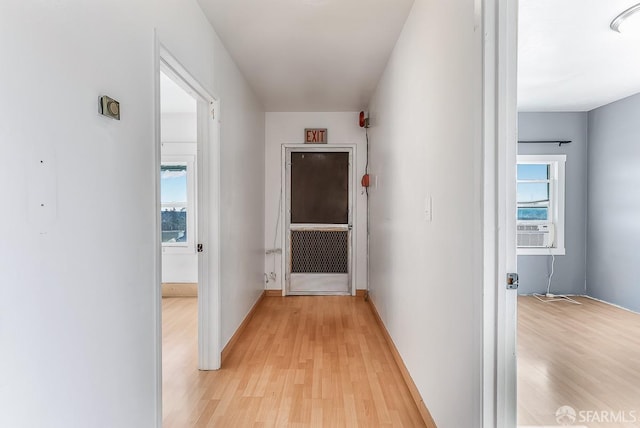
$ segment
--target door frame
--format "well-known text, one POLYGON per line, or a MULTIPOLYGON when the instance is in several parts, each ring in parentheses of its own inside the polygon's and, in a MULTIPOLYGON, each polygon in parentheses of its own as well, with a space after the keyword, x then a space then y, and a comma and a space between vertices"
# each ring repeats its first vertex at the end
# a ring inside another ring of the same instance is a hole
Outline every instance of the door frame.
POLYGON ((209 92, 171 53, 161 42, 156 32, 154 42, 154 68, 153 72, 154 92, 154 147, 155 195, 154 199, 155 223, 155 264, 153 297, 155 302, 155 388, 158 413, 156 426, 162 426, 162 279, 161 222, 160 211, 156 208, 160 205, 161 127, 160 72, 167 74, 197 99, 197 244, 204 244, 204 251, 198 253, 198 369, 203 370, 212 370, 219 369, 221 363, 220 252, 220 100, 209 92))
POLYGON ((482 10, 483 40, 482 44, 483 80, 483 180, 483 266, 484 299, 483 306, 483 412, 483 428, 512 428, 517 426, 517 357, 516 353, 517 317, 517 290, 506 290, 506 276, 508 272, 517 272, 515 203, 516 199, 517 129, 517 64, 518 0, 482 0, 482 10))
POLYGON ((283 192, 280 209, 281 229, 281 246, 282 250, 281 265, 281 282, 282 296, 287 296, 289 291, 287 286, 289 278, 289 273, 287 267, 290 255, 290 237, 289 233, 290 219, 286 208, 290 206, 290 184, 288 180, 288 153, 293 151, 300 152, 346 152, 350 154, 349 173, 350 188, 349 193, 349 203, 350 207, 349 220, 352 227, 349 239, 349 292, 352 296, 356 296, 357 264, 357 207, 355 193, 358 184, 356 175, 357 161, 357 144, 305 144, 283 143, 281 149, 281 181, 283 192))

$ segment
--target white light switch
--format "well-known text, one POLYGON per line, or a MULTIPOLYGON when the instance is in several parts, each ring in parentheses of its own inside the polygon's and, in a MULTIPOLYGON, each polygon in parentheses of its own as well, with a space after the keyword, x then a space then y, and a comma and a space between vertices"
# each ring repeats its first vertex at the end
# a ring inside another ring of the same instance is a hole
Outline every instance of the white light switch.
POLYGON ((431 196, 427 196, 425 199, 424 210, 425 214, 425 218, 427 222, 432 222, 433 217, 432 204, 432 200, 431 196))
POLYGON ((373 175, 373 187, 374 189, 378 189, 379 187, 379 178, 377 174, 375 175, 373 175))

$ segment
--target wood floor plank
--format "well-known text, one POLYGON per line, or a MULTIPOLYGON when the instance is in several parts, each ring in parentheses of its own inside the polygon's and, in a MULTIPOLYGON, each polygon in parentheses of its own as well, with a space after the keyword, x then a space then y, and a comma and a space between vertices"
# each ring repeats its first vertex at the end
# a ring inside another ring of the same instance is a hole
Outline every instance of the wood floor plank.
POLYGON ((201 372, 197 370, 197 298, 163 298, 163 427, 379 427, 383 426, 406 427, 424 426, 419 412, 367 303, 360 297, 336 296, 265 297, 259 305, 241 336, 227 355, 223 368, 219 371, 201 372))
POLYGON ((640 315, 588 298, 577 298, 581 305, 564 302, 543 303, 531 296, 518 298, 518 425, 556 425, 555 412, 561 406, 570 406, 578 412, 592 412, 581 414, 586 421, 581 421, 579 413, 574 424, 595 428, 628 428, 640 426, 640 315))

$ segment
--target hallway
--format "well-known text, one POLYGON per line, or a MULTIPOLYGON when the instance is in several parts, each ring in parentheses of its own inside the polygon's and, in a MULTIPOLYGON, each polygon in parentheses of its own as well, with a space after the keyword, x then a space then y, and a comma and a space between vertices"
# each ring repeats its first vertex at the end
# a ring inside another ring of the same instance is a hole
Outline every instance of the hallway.
POLYGON ((383 426, 406 427, 425 426, 368 304, 360 297, 264 297, 243 334, 219 371, 203 372, 196 371, 197 351, 197 298, 163 298, 163 422, 165 427, 212 426, 226 427, 343 426, 383 426))

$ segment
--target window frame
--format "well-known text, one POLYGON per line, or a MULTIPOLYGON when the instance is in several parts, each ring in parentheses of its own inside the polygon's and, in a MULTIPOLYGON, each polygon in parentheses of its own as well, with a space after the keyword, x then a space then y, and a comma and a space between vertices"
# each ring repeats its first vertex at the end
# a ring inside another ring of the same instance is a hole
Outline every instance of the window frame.
MULTIPOLYGON (((197 235, 195 217, 196 206, 195 171, 195 155, 162 155, 161 160, 161 166, 182 165, 186 165, 187 200, 186 202, 187 214, 186 218, 187 238, 186 242, 162 242, 162 249, 164 253, 175 253, 190 254, 196 252, 195 243, 195 238, 197 235)), ((166 207, 177 207, 178 203, 163 203, 161 199, 160 208, 161 212, 166 207)), ((162 184, 162 177, 159 182, 162 184)))
MULTIPOLYGON (((517 164, 544 164, 549 165, 549 207, 547 220, 517 220, 517 214, 518 205, 516 201, 516 224, 541 224, 552 223, 554 226, 554 237, 553 246, 549 248, 543 248, 517 247, 517 255, 566 255, 565 240, 565 221, 566 165, 566 155, 517 155, 517 164)), ((518 182, 535 182, 535 180, 527 180, 519 181, 516 174, 516 190, 518 182)))

